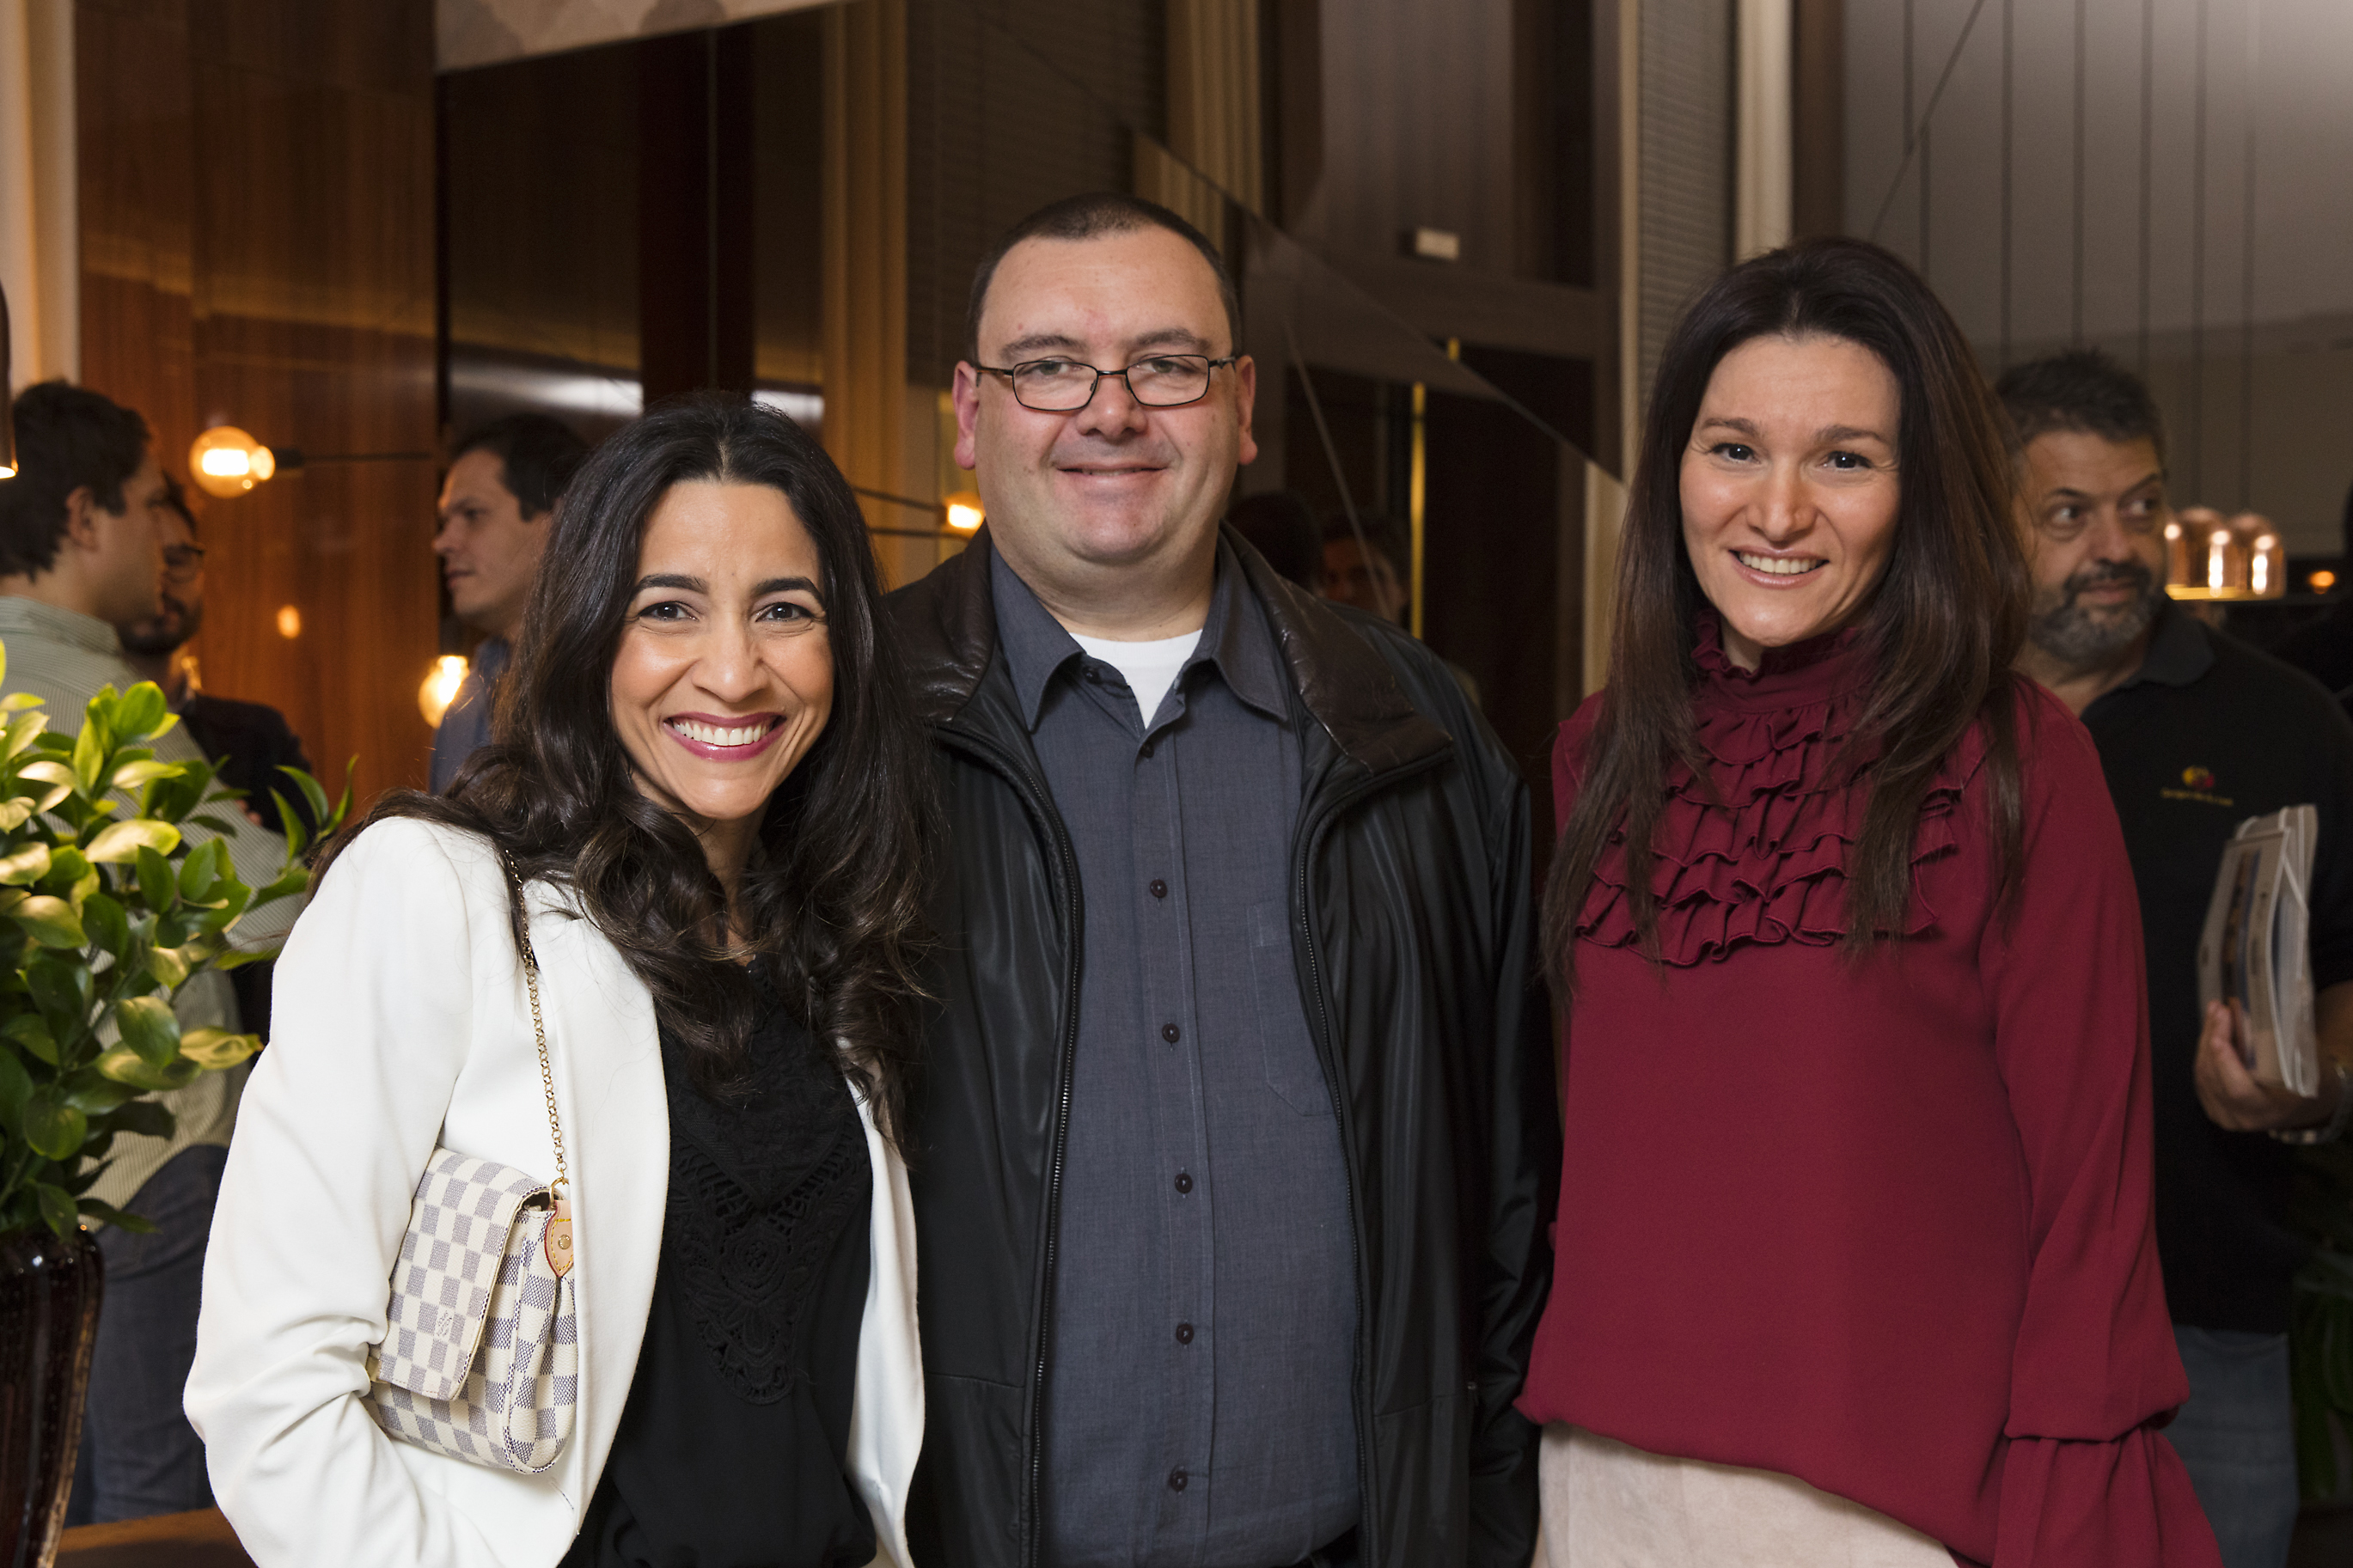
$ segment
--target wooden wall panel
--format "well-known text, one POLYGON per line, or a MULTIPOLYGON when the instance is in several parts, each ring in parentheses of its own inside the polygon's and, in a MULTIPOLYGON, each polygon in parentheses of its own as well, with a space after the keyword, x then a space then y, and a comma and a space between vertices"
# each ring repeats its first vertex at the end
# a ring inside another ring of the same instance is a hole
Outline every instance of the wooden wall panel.
POLYGON ((183 456, 196 429, 190 291, 194 237, 192 110, 185 4, 83 2, 76 14, 78 181, 83 384, 141 409, 157 433, 160 450, 183 456))
POLYGON ((429 548, 435 486, 432 6, 425 0, 80 0, 77 77, 81 95, 84 380, 150 416, 165 468, 184 475, 187 444, 200 426, 225 418, 269 443, 321 454, 417 453, 406 460, 326 463, 286 473, 248 495, 205 503, 200 523, 208 554, 206 625, 197 647, 206 689, 280 707, 326 776, 357 755, 362 798, 396 784, 422 784, 430 740, 413 695, 436 653, 437 579, 429 548), (280 635, 280 610, 299 612, 300 636, 280 635))

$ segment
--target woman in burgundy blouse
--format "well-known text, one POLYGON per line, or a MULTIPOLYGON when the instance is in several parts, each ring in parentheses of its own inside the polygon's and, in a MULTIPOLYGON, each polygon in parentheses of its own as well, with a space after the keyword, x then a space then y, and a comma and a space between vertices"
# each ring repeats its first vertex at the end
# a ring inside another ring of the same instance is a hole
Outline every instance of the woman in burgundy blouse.
POLYGON ((2063 707, 2009 668, 2022 635, 2027 579, 1999 416, 1957 326, 1904 263, 1861 241, 1820 241, 1760 258, 1727 274, 1692 307, 1662 357, 1625 528, 1609 686, 1564 726, 1555 761, 1562 837, 1546 912, 1568 1019, 1563 1065, 1567 1138, 1554 1282, 1520 1408, 1546 1426, 1541 1474, 1551 1568, 1694 1563, 1715 1568, 1942 1568, 1954 1559, 2009 1568, 2211 1568, 2220 1559, 2186 1475, 2158 1429, 2187 1394, 2168 1321, 2150 1220, 2149 1085, 2140 936, 2131 871, 2092 742, 2063 707))

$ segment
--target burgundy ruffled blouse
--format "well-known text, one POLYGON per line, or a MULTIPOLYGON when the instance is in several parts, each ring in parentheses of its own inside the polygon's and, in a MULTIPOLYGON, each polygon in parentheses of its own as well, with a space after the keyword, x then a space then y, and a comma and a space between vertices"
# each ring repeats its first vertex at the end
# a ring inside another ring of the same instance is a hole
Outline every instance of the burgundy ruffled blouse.
MULTIPOLYGON (((1870 672, 1852 633, 1772 652, 1753 674, 1728 662, 1709 616, 1701 627, 1695 721, 1715 793, 1678 767, 1656 836, 1659 963, 1643 955, 1627 910, 1623 850, 1604 857, 1577 925, 1577 984, 1562 1059, 1566 1130, 1555 1279, 1519 1407, 1532 1421, 1570 1423, 1651 1452, 1788 1474, 1892 1517, 1993 1568, 2219 1568, 2218 1552, 2184 1468, 2157 1429, 2189 1394, 2169 1328, 2151 1225, 2150 1095, 2142 943, 2131 870, 2092 740, 2060 702, 2031 685, 2020 703, 2026 860, 2019 895, 2000 917, 1981 745, 1965 742, 1926 801, 1914 848, 1914 896, 1903 936, 1855 967, 1842 956, 1846 858, 1861 832, 1863 799, 1832 765, 1859 717, 1870 672)), ((1555 753, 1560 820, 1574 803, 1599 698, 1564 725, 1555 753)))

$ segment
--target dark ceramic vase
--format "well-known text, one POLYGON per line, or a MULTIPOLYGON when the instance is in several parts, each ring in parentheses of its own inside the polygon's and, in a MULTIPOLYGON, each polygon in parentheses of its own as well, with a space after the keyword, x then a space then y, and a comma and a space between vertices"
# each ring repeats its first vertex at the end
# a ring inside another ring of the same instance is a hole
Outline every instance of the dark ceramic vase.
POLYGON ((79 1227, 63 1240, 44 1226, 0 1236, 0 1568, 49 1568, 56 1555, 69 1500, 102 1289, 102 1259, 98 1245, 79 1227))

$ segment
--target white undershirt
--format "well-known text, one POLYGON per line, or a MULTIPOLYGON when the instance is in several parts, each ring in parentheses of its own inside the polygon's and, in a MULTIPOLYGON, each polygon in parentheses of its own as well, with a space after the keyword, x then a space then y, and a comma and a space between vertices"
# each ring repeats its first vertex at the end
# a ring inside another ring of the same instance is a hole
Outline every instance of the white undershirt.
POLYGON ((1085 653, 1117 668, 1134 695, 1145 727, 1149 729, 1166 695, 1198 645, 1202 632, 1198 629, 1174 637, 1144 641, 1117 641, 1071 634, 1085 653))

